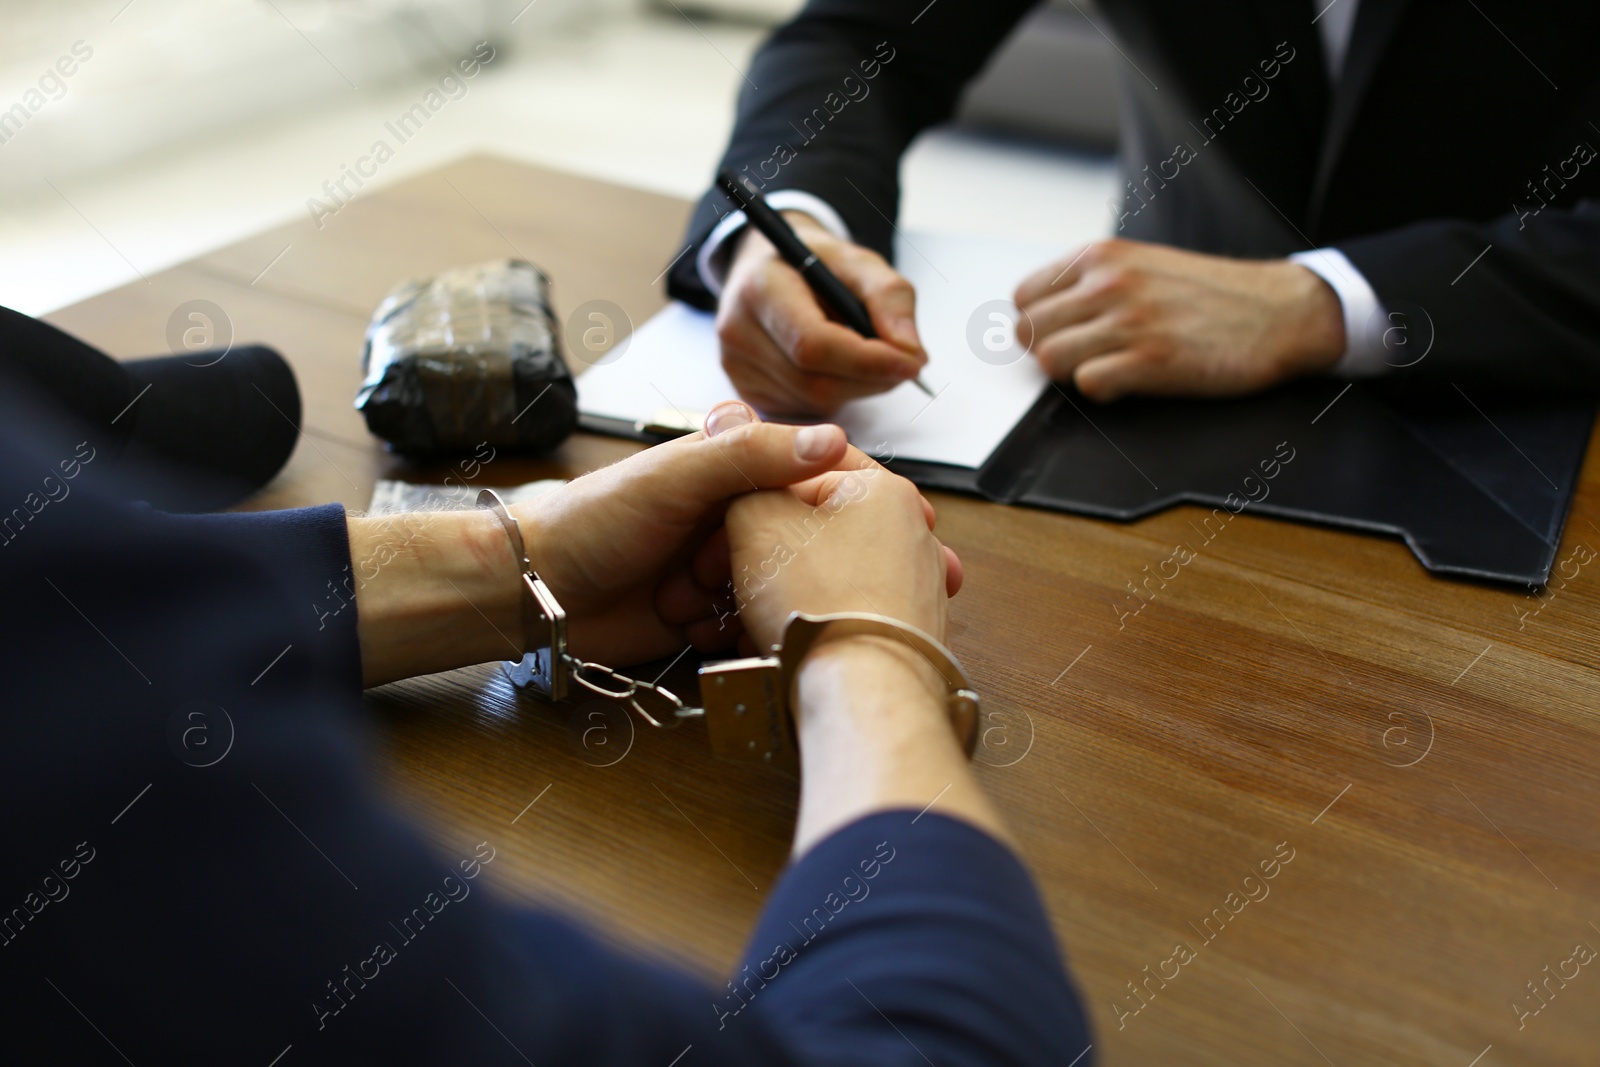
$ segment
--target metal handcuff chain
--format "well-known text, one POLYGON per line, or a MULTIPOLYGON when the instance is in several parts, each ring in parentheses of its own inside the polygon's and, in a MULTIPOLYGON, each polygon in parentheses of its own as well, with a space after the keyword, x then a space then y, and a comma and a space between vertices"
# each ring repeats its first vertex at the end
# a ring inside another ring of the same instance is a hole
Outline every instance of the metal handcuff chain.
POLYGON ((561 658, 571 670, 570 679, 597 696, 628 705, 652 727, 667 729, 680 725, 684 719, 704 716, 704 708, 689 705, 673 692, 656 682, 645 682, 631 677, 605 665, 583 660, 564 652, 561 658), (665 716, 654 715, 639 702, 640 693, 652 693, 670 705, 670 714, 665 716), (620 688, 612 689, 590 678, 591 673, 618 684, 620 688))

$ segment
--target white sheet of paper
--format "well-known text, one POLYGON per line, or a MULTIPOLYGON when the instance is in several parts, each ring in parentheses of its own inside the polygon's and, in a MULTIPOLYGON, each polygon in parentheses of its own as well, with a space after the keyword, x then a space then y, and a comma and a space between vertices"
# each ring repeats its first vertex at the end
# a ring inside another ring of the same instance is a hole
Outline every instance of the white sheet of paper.
MULTIPOLYGON (((896 239, 896 264, 917 289, 917 325, 930 358, 922 378, 938 395, 932 400, 908 381, 885 394, 848 403, 835 419, 858 446, 878 454, 975 468, 981 465, 1038 397, 1047 380, 1031 356, 1017 358, 1013 330, 1017 312, 1009 299, 1020 279, 1064 253, 1059 247, 997 239, 912 231, 896 239)), ((665 407, 698 414, 736 393, 720 365, 712 315, 675 302, 634 332, 616 360, 588 368, 577 380, 580 409, 587 414, 635 421, 649 418, 665 407)))

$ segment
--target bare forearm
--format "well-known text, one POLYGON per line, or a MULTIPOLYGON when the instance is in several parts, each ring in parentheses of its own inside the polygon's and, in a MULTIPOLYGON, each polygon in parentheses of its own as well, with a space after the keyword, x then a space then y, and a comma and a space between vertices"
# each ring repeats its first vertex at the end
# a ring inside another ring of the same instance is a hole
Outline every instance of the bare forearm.
POLYGON ((411 513, 387 517, 353 517, 348 520, 354 574, 364 685, 371 686, 396 679, 521 655, 520 599, 509 542, 493 514, 477 510, 411 513))
POLYGON ((881 810, 927 808, 966 820, 1006 842, 1010 839, 996 811, 979 786, 948 722, 942 687, 931 668, 915 661, 916 653, 882 638, 853 638, 825 643, 809 655, 796 676, 797 720, 804 775, 794 850, 796 857, 851 821, 881 810))

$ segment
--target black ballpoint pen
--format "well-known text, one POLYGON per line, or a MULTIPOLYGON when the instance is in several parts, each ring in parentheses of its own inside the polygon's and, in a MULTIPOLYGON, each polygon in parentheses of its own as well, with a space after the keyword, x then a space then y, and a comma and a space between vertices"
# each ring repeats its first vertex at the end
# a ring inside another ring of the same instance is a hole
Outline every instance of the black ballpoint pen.
MULTIPOLYGON (((767 204, 764 197, 750 180, 725 170, 717 174, 717 184, 735 205, 743 211, 750 222, 775 248, 783 260, 800 273, 820 302, 844 324, 865 338, 878 338, 867 308, 860 300, 801 240, 785 220, 767 204)), ((915 385, 931 398, 936 395, 919 377, 913 380, 915 385)))

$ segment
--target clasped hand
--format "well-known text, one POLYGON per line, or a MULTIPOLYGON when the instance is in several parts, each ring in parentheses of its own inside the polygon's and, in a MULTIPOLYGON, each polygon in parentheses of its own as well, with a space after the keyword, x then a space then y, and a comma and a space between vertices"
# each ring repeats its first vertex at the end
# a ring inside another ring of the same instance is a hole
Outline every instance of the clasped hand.
MULTIPOLYGON (((728 401, 710 411, 703 431, 651 448, 512 508, 532 564, 568 615, 568 646, 573 655, 619 668, 677 654, 689 644, 704 652, 769 650, 791 612, 865 611, 891 616, 943 637, 946 599, 961 586, 961 563, 932 533, 935 512, 915 487, 848 444, 840 427, 763 424, 743 402, 728 401)), ((522 590, 510 540, 492 513, 475 509, 349 520, 352 560, 383 560, 379 567, 363 567, 356 597, 363 675, 367 685, 522 654, 522 590)))
POLYGON ((513 509, 528 542, 531 561, 569 615, 569 645, 576 656, 618 666, 674 655, 690 643, 703 653, 730 650, 742 639, 746 653, 772 646, 790 612, 868 611, 896 617, 942 637, 946 602, 961 584, 960 561, 933 536, 934 511, 916 488, 849 444, 837 425, 801 427, 760 422, 747 405, 733 400, 711 410, 702 432, 654 447, 513 509))

